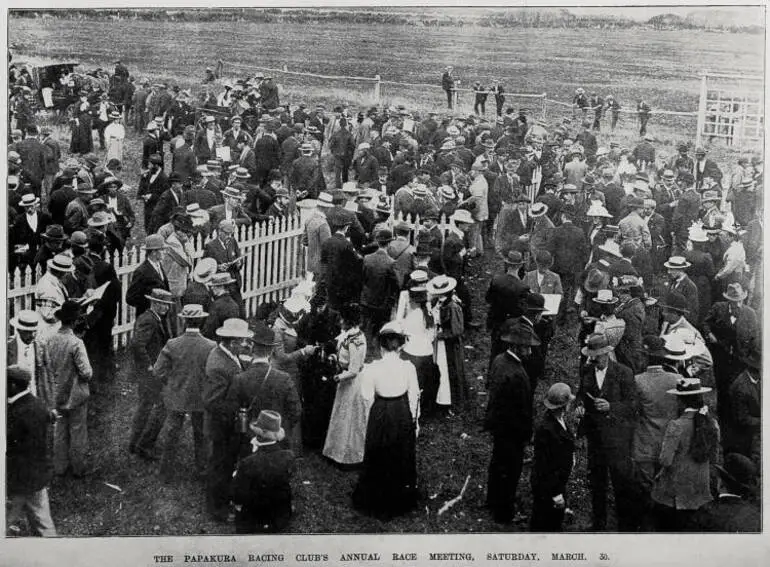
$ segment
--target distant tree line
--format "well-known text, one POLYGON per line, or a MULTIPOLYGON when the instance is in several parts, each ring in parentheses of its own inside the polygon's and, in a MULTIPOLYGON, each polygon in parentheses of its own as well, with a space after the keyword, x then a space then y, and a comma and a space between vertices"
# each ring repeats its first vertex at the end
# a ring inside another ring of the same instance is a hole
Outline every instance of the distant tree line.
POLYGON ((670 14, 661 14, 643 22, 617 16, 598 15, 594 16, 583 15, 577 16, 566 9, 523 9, 495 12, 473 17, 448 14, 435 14, 427 15, 369 10, 299 9, 267 8, 212 8, 204 9, 56 9, 9 10, 12 17, 36 18, 47 17, 81 20, 134 20, 196 22, 308 23, 327 22, 350 24, 383 24, 428 27, 452 27, 475 26, 501 28, 570 28, 603 29, 646 29, 667 30, 698 29, 742 33, 765 33, 762 25, 741 26, 728 24, 705 24, 670 14))

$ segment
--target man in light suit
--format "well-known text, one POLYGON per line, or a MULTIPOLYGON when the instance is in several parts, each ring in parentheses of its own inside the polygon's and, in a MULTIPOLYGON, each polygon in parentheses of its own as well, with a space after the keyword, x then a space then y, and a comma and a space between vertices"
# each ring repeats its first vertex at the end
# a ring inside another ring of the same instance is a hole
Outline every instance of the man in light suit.
POLYGON ((559 275, 550 270, 553 263, 553 258, 550 252, 544 250, 538 252, 535 257, 536 269, 526 273, 523 281, 529 288, 531 292, 542 294, 552 294, 563 295, 562 283, 559 275))
POLYGON ((40 317, 37 312, 30 310, 22 310, 10 320, 10 324, 15 330, 15 336, 10 337, 7 342, 7 366, 16 365, 30 373, 30 389, 33 395, 40 399, 49 410, 54 409, 54 384, 52 378, 48 373, 47 362, 47 351, 36 339, 40 317))
POLYGON ((168 482, 173 479, 178 465, 176 454, 179 443, 179 439, 186 414, 190 415, 193 432, 195 465, 198 473, 203 473, 205 465, 205 455, 203 425, 204 411, 202 395, 203 383, 206 379, 205 368, 209 353, 217 346, 215 342, 202 336, 201 329, 208 315, 199 304, 187 304, 178 316, 185 321, 185 329, 182 335, 167 342, 161 351, 153 367, 153 374, 165 384, 163 395, 164 404, 167 410, 167 423, 166 442, 161 467, 161 471, 164 481, 168 482))
POLYGON ((316 209, 309 217, 305 224, 302 239, 303 244, 307 249, 307 271, 313 274, 317 277, 320 275, 320 263, 321 247, 326 240, 331 237, 331 231, 326 216, 326 211, 330 210, 333 206, 332 197, 330 193, 322 192, 318 197, 316 209))

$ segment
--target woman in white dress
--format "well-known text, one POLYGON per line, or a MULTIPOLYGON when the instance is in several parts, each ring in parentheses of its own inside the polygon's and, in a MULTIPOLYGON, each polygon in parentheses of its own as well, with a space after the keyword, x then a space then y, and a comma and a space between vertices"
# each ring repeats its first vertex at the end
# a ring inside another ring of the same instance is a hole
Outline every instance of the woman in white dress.
POLYGON ((121 122, 121 113, 114 111, 108 116, 111 120, 110 124, 105 129, 104 134, 107 147, 107 152, 105 160, 116 159, 123 163, 123 148, 125 137, 125 128, 121 122))
POLYGON ((337 359, 339 371, 333 378, 338 384, 323 451, 324 456, 341 465, 355 465, 363 462, 366 423, 370 404, 362 397, 359 375, 363 367, 367 348, 365 336, 359 327, 361 315, 357 303, 343 306, 340 313, 342 331, 337 338, 337 359))
POLYGON ((421 270, 415 270, 409 275, 410 280, 414 285, 401 293, 395 320, 400 321, 407 338, 401 354, 402 358, 412 363, 415 367, 421 394, 420 398, 421 415, 428 415, 436 410, 436 400, 439 387, 439 371, 434 359, 434 343, 436 332, 433 316, 429 306, 426 285, 428 278, 428 273, 421 270))

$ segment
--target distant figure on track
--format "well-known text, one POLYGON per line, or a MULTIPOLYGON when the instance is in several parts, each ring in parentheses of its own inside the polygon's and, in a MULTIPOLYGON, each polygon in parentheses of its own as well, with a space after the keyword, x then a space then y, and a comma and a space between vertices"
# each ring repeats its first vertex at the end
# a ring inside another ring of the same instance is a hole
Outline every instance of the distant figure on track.
POLYGON ((442 79, 442 87, 445 91, 447 95, 447 100, 448 108, 453 109, 452 100, 454 85, 454 79, 452 75, 453 67, 447 66, 443 74, 442 79))
POLYGON ((637 111, 639 119, 640 128, 639 135, 644 136, 647 131, 647 124, 650 116, 651 108, 649 104, 643 99, 639 99, 637 105, 637 111))

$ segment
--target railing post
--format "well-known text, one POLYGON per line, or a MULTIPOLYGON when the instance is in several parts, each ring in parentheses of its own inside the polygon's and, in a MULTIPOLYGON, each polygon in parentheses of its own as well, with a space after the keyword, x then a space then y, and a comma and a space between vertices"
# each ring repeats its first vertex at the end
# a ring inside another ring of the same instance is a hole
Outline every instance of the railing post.
POLYGON ((696 147, 702 145, 702 134, 704 130, 707 105, 707 82, 708 72, 703 71, 701 79, 701 84, 699 104, 696 129, 697 127, 695 143, 696 147))
POLYGON ((378 73, 375 77, 374 92, 373 96, 374 102, 378 106, 381 102, 381 77, 378 73))

